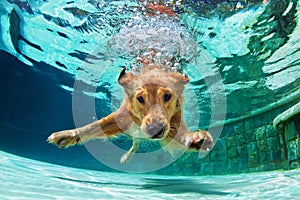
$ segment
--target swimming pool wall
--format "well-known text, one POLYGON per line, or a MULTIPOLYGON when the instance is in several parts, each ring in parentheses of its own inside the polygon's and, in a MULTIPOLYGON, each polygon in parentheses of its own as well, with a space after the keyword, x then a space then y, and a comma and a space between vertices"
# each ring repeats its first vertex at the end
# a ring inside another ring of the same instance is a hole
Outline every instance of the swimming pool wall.
POLYGON ((299 167, 299 126, 299 113, 295 116, 285 122, 276 131, 273 125, 273 121, 275 117, 283 112, 292 105, 298 103, 297 99, 294 100, 279 108, 250 117, 246 119, 225 125, 221 135, 215 146, 208 156, 199 160, 197 153, 193 153, 187 157, 178 160, 169 166, 157 173, 164 174, 198 175, 213 174, 227 174, 240 173, 257 172, 284 169, 293 169, 299 167))

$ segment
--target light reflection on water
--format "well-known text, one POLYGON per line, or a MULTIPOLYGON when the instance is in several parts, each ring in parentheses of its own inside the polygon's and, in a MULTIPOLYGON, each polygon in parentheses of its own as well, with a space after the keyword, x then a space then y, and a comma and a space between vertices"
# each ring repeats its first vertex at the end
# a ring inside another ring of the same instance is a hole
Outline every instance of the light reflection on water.
POLYGON ((300 187, 300 175, 299 170, 258 173, 223 176, 165 176, 138 174, 112 173, 70 168, 50 164, 28 159, 10 154, 0 151, 1 166, 0 185, 1 199, 8 199, 18 198, 27 199, 35 199, 39 198, 46 199, 118 199, 228 199, 232 198, 245 199, 282 199, 293 198, 299 195, 300 187))
MULTIPOLYGON (((190 88, 195 90, 202 105, 204 119, 200 125, 205 125, 209 115, 210 98, 203 78, 215 75, 207 72, 220 72, 225 86, 227 98, 227 118, 233 118, 243 116, 250 112, 279 101, 282 97, 287 98, 299 88, 299 55, 299 6, 297 1, 278 0, 272 1, 268 5, 258 4, 248 9, 238 11, 219 18, 212 15, 200 15, 201 9, 194 12, 180 13, 180 21, 192 35, 198 48, 198 64, 202 60, 201 51, 205 51, 211 59, 209 63, 203 63, 203 73, 198 74, 195 68, 196 62, 188 63, 187 70, 193 81, 190 88)), ((107 43, 136 12, 136 1, 126 1, 126 5, 119 1, 113 1, 100 9, 84 1, 74 1, 71 7, 68 1, 38 1, 38 5, 29 0, 31 8, 19 1, 9 1, 0 5, 2 37, 1 48, 9 52, 25 63, 33 65, 37 62, 45 62, 58 69, 74 75, 79 73, 83 74, 82 81, 98 86, 97 94, 84 93, 91 96, 95 95, 98 100, 109 102, 113 87, 116 82, 115 76, 120 70, 121 65, 130 64, 129 59, 122 57, 112 58, 107 55, 107 43), (101 79, 92 75, 101 70, 99 66, 104 66, 106 73, 101 79), (24 9, 19 10, 22 4, 24 9), (35 37, 39 35, 44 37, 35 37)), ((295 197, 299 192, 299 171, 279 172, 225 176, 181 177, 169 177, 159 176, 106 173, 61 167, 29 160, 1 152, 1 178, 0 189, 2 197, 7 199, 19 196, 26 198, 52 198, 61 195, 65 198, 107 198, 125 199, 140 198, 147 199, 188 198, 192 199, 207 198, 227 199, 231 197, 239 197, 243 199, 264 198, 269 199, 295 197)), ((105 104, 101 105, 101 113, 110 111, 105 104)), ((73 88, 62 85, 63 89, 73 92, 73 88)), ((45 141, 40 141, 41 146, 46 145, 45 141)), ((11 144, 13 149, 17 144, 11 144)))

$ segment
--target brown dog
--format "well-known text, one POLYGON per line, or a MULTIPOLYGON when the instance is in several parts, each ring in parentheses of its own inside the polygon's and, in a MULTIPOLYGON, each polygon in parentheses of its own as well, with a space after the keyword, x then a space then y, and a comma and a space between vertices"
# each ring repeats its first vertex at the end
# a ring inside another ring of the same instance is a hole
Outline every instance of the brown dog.
POLYGON ((127 132, 133 139, 133 144, 130 150, 121 158, 120 162, 123 163, 127 162, 138 148, 140 138, 145 138, 160 141, 163 146, 172 141, 177 143, 188 150, 205 151, 211 148, 213 143, 213 139, 209 133, 205 131, 190 132, 187 128, 183 120, 182 114, 183 94, 184 85, 189 82, 189 78, 185 75, 175 72, 171 72, 167 73, 158 67, 147 67, 138 76, 133 73, 126 73, 124 68, 120 75, 118 80, 120 85, 124 87, 125 96, 122 104, 118 110, 103 118, 88 125, 76 129, 63 131, 54 133, 48 137, 48 141, 62 148, 66 148, 79 143, 83 143, 91 139, 108 137, 127 132))

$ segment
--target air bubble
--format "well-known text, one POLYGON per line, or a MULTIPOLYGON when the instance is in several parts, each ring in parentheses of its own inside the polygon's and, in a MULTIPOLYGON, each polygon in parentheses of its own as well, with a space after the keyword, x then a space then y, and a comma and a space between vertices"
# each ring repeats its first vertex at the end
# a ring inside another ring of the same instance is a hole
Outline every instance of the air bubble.
MULTIPOLYGON (((132 61, 132 68, 141 68, 143 60, 148 64, 159 65, 168 72, 171 65, 176 70, 181 68, 179 66, 182 60, 191 60, 191 55, 195 55, 195 41, 187 29, 173 18, 161 15, 152 17, 137 15, 121 28, 120 32, 110 40, 111 52, 114 52, 118 56, 126 57, 130 56, 132 61)), ((138 72, 140 69, 136 69, 138 72)))

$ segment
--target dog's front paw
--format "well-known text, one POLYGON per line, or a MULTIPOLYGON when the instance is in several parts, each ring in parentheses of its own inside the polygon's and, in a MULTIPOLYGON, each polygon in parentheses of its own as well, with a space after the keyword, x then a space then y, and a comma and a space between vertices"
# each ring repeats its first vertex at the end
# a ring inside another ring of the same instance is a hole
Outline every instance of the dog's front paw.
POLYGON ((72 146, 80 142, 80 138, 78 134, 77 134, 75 130, 67 130, 65 131, 57 132, 50 135, 47 140, 50 143, 52 143, 56 145, 60 148, 67 148, 70 146, 72 146))
POLYGON ((192 133, 191 138, 188 145, 189 148, 202 151, 207 151, 211 149, 213 145, 213 139, 209 132, 200 130, 200 131, 192 133))

